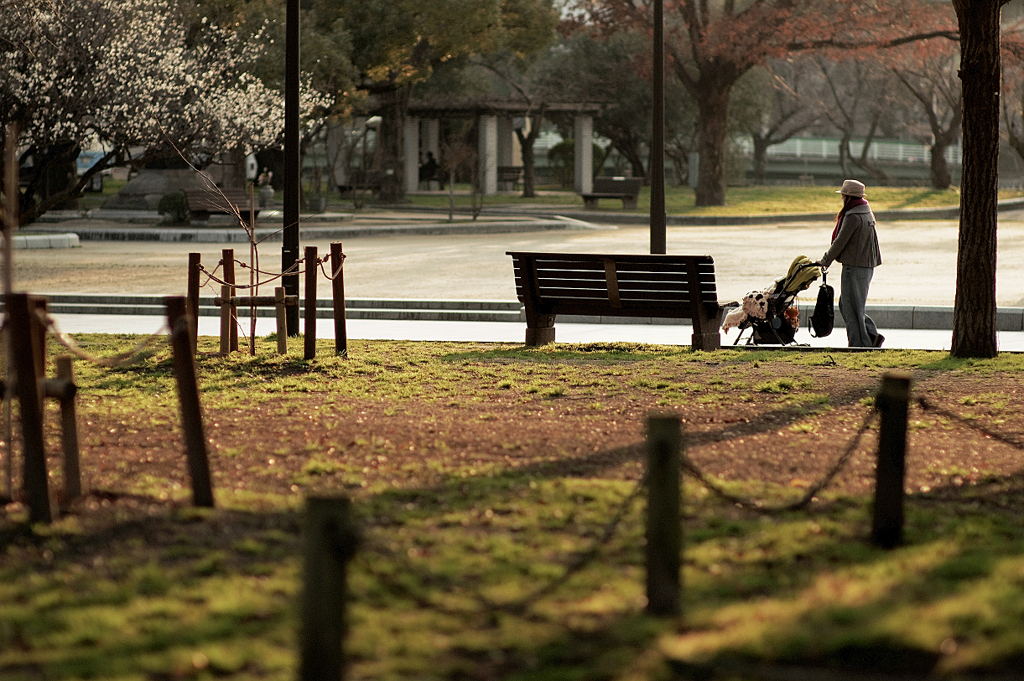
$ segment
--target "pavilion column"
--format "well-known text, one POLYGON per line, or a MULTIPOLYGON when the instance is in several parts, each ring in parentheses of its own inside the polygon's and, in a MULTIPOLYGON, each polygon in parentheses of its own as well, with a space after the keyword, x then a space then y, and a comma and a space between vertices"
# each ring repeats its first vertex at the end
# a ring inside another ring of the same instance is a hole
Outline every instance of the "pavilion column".
POLYGON ((440 121, 437 119, 424 119, 422 123, 422 129, 424 151, 429 151, 433 153, 436 159, 440 160, 440 121))
POLYGON ((419 119, 407 115, 404 121, 403 132, 404 167, 405 193, 412 193, 419 190, 419 119))
POLYGON ((593 116, 580 114, 575 117, 574 126, 574 179, 575 191, 582 194, 591 193, 593 186, 593 116))
POLYGON ((498 118, 494 116, 480 116, 479 121, 479 178, 481 194, 492 195, 497 192, 498 142, 498 118))
MULTIPOLYGON (((503 167, 514 166, 514 147, 515 135, 513 127, 513 120, 511 116, 502 116, 498 118, 497 125, 498 146, 497 153, 497 163, 498 167, 503 167)), ((512 183, 504 182, 497 188, 501 191, 512 191, 513 188, 512 183)))

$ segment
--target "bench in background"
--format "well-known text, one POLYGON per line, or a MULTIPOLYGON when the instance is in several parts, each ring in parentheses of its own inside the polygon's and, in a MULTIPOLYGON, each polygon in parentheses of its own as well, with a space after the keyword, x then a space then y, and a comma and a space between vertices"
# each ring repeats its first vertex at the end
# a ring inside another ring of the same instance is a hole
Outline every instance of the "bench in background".
MULTIPOLYGON (((387 176, 385 171, 377 170, 367 170, 354 169, 350 171, 347 182, 337 186, 339 192, 343 198, 350 197, 360 192, 364 192, 368 191, 375 197, 379 197, 387 176)), ((440 180, 440 176, 433 178, 440 180)))
POLYGON ((520 166, 499 166, 497 169, 497 183, 502 190, 509 191, 517 191, 522 175, 524 169, 520 166))
MULTIPOLYGON (((207 221, 211 214, 222 214, 235 215, 236 209, 247 225, 250 217, 250 198, 248 190, 243 188, 186 188, 182 190, 185 195, 189 210, 191 221, 207 221)), ((258 198, 253 215, 258 216, 259 211, 258 198)))
POLYGON ((618 199, 622 201, 624 209, 636 209, 638 196, 643 183, 642 178, 613 177, 595 177, 593 181, 593 190, 589 193, 581 194, 586 209, 597 209, 599 199, 618 199))
POLYGON ((705 255, 618 255, 522 252, 506 252, 512 257, 518 299, 524 305, 527 321, 526 346, 538 346, 555 341, 554 323, 558 314, 602 316, 690 319, 693 327, 692 347, 699 350, 720 349, 720 329, 724 308, 718 302, 713 257, 705 255))

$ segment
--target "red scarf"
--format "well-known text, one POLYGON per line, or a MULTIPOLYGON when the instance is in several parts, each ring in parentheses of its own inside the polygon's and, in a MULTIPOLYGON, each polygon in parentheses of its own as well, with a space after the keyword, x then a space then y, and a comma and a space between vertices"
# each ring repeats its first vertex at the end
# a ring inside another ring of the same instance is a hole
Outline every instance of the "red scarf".
POLYGON ((831 237, 831 242, 834 242, 837 237, 844 218, 849 209, 861 205, 869 205, 866 199, 859 197, 850 197, 838 214, 836 225, 831 237))

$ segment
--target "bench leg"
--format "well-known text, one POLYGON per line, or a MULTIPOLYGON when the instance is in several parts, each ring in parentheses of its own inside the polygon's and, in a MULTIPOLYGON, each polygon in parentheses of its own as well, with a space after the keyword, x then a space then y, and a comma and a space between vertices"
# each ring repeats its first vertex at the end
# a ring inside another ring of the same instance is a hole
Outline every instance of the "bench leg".
POLYGON ((628 198, 624 197, 622 200, 624 209, 637 209, 637 198, 633 197, 628 198))
POLYGON ((585 209, 590 210, 598 210, 598 198, 592 198, 584 197, 584 201, 585 209))
POLYGON ((721 349, 720 333, 717 331, 709 333, 693 333, 691 342, 693 350, 711 351, 721 349))
POLYGON ((529 347, 538 347, 546 344, 555 342, 555 331, 554 326, 556 315, 542 314, 532 314, 527 311, 527 325, 525 341, 525 345, 529 347))
POLYGON ((555 330, 553 326, 542 328, 527 328, 526 332, 525 343, 526 347, 536 347, 555 342, 555 330))

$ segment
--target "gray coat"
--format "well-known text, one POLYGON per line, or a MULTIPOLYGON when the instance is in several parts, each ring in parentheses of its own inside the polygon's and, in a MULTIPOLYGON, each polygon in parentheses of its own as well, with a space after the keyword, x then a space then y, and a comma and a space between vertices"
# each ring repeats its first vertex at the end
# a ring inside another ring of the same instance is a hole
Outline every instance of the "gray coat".
POLYGON ((882 263, 875 225, 875 218, 869 205, 859 205, 851 208, 845 215, 836 238, 820 261, 823 267, 828 267, 835 260, 845 265, 863 267, 876 267, 882 263))

